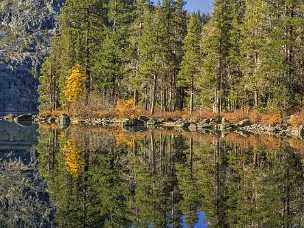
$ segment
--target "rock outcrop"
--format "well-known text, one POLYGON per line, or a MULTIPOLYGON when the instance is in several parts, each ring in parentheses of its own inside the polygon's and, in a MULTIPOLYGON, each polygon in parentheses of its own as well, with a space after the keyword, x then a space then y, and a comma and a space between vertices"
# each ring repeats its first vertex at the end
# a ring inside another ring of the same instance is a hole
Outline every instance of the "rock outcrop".
POLYGON ((11 113, 20 113, 35 112, 37 109, 38 92, 37 94, 39 70, 43 59, 47 53, 49 45, 49 40, 51 35, 54 31, 55 25, 55 18, 59 11, 60 7, 63 3, 63 0, 2 0, 0 3, 0 89, 0 115, 11 113))

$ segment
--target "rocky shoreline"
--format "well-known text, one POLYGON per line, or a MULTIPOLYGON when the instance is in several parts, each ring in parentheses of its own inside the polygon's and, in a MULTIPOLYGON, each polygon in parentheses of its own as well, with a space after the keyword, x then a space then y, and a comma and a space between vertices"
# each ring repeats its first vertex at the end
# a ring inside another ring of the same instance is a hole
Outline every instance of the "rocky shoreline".
POLYGON ((224 133, 235 132, 243 136, 251 134, 260 135, 271 135, 279 137, 294 137, 304 139, 304 126, 294 127, 287 123, 273 126, 268 126, 251 122, 248 118, 235 123, 230 123, 223 118, 219 119, 204 119, 200 121, 192 121, 180 119, 149 118, 145 116, 141 116, 134 118, 87 118, 71 117, 65 114, 62 114, 58 116, 37 116, 29 114, 20 115, 20 116, 9 115, 0 119, 10 121, 14 121, 21 124, 26 123, 44 124, 51 125, 55 124, 62 128, 66 128, 70 125, 78 125, 100 127, 120 127, 124 129, 133 131, 142 130, 149 128, 178 129, 191 132, 212 133, 217 133, 221 132, 224 133))
POLYGON ((58 124, 60 128, 68 127, 70 124, 75 125, 109 127, 121 127, 128 130, 143 130, 147 128, 174 128, 192 132, 213 133, 224 132, 235 132, 241 135, 257 134, 260 135, 272 135, 280 137, 296 137, 304 140, 304 126, 294 127, 288 124, 280 124, 273 126, 266 126, 261 124, 253 123, 248 119, 245 119, 236 123, 228 123, 224 118, 216 120, 217 119, 206 119, 199 121, 193 121, 178 119, 173 119, 151 118, 145 116, 141 116, 134 118, 82 118, 70 117, 66 115, 61 115, 58 117, 51 116, 43 117, 38 116, 32 119, 36 124, 58 124))

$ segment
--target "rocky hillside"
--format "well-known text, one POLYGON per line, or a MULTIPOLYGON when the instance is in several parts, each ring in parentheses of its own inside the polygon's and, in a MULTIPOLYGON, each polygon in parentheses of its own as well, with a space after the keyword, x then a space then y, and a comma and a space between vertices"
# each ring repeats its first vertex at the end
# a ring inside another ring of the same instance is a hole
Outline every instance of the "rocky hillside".
POLYGON ((1 0, 0 3, 0 90, 0 113, 11 113, 34 112, 37 107, 37 80, 39 73, 39 68, 43 58, 46 54, 48 49, 50 36, 54 31, 55 24, 55 19, 64 0, 1 0))

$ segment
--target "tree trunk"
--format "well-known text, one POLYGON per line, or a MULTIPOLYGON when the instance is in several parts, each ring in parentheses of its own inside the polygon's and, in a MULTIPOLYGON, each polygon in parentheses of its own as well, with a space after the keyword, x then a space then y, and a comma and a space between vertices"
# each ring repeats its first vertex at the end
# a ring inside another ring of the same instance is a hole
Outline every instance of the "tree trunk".
POLYGON ((189 108, 190 114, 191 116, 193 112, 194 100, 194 79, 192 75, 191 80, 191 84, 190 88, 191 87, 190 102, 190 106, 189 108))
POLYGON ((259 103, 258 105, 259 102, 258 99, 258 92, 256 89, 254 92, 254 106, 257 107, 258 107, 259 103))
POLYGON ((85 104, 88 105, 89 103, 91 91, 91 87, 92 81, 90 69, 90 53, 89 42, 90 44, 89 38, 90 28, 89 13, 90 13, 88 8, 87 11, 87 22, 86 39, 86 56, 85 71, 87 79, 86 80, 86 84, 85 82, 86 89, 85 104))
POLYGON ((148 108, 148 88, 146 85, 145 90, 145 102, 144 100, 145 105, 145 109, 147 112, 148 108))
POLYGON ((157 82, 157 75, 154 75, 153 84, 152 94, 151 101, 151 107, 150 111, 151 115, 153 115, 155 111, 156 98, 157 82))
POLYGON ((134 101, 135 106, 139 105, 138 104, 138 92, 136 89, 134 92, 134 99, 133 97, 134 101))

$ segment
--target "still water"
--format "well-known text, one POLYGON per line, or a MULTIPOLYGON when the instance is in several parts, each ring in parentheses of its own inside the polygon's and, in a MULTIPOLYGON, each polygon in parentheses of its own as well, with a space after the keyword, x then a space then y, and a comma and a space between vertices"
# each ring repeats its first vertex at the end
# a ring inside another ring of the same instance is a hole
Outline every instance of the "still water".
POLYGON ((184 227, 304 227, 304 142, 299 140, 274 138, 270 136, 241 136, 236 134, 220 135, 213 135, 164 130, 150 130, 139 132, 129 132, 118 129, 89 128, 73 127, 62 130, 50 127, 22 126, 0 121, 0 227, 184 227))

